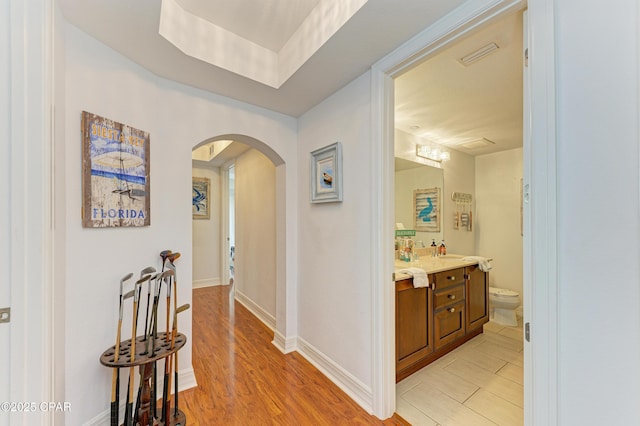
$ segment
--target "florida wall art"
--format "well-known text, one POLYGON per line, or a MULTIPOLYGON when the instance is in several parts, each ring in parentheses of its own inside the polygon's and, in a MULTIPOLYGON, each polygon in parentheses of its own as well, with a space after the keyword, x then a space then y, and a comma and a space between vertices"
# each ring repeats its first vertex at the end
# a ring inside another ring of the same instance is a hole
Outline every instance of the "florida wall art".
POLYGON ((83 198, 82 221, 84 227, 137 227, 150 225, 150 190, 149 167, 150 138, 149 133, 88 112, 82 112, 82 138, 83 198))

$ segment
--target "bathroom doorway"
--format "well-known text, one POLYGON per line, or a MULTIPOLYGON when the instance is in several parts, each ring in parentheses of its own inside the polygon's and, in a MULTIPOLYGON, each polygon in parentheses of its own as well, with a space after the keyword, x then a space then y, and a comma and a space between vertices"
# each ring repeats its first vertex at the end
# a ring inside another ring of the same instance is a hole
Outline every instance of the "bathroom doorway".
MULTIPOLYGON (((395 79, 395 135, 396 181, 406 183, 406 171, 397 171, 398 158, 423 164, 419 170, 423 175, 425 153, 418 153, 418 147, 427 148, 428 163, 444 175, 443 182, 432 185, 443 189, 439 209, 441 226, 438 233, 419 232, 420 238, 428 243, 433 233, 438 244, 446 240, 447 253, 493 258, 488 286, 506 288, 523 295, 521 204, 521 190, 523 170, 523 13, 519 11, 498 18, 447 45, 395 79), (452 193, 464 194, 465 198, 453 200, 452 193)), ((488 420, 498 424, 522 424, 524 416, 524 369, 521 309, 518 326, 507 326, 493 320, 485 325, 483 333, 398 383, 396 390, 396 412, 412 423, 482 424, 488 420), (451 407, 444 412, 442 406, 451 407)), ((404 212, 404 205, 396 205, 396 214, 404 212)))
MULTIPOLYGON (((525 408, 524 412, 525 424, 531 424, 534 417, 547 418, 557 412, 557 399, 552 391, 557 383, 557 347, 558 329, 554 320, 558 302, 557 297, 558 281, 555 260, 557 237, 556 218, 556 179, 553 164, 556 153, 556 126, 553 118, 555 111, 555 77, 554 68, 555 48, 552 11, 546 2, 536 2, 529 5, 523 33, 536 40, 534 54, 528 54, 525 72, 525 134, 523 146, 523 259, 523 291, 525 328, 531 323, 531 339, 535 339, 535 347, 526 338, 524 345, 525 408), (543 370, 537 369, 534 374, 533 364, 546 366, 543 370), (533 281, 541 284, 533 287, 533 281)), ((393 260, 389 253, 393 253, 393 123, 394 78, 436 52, 445 45, 497 18, 527 8, 526 1, 505 1, 492 4, 481 10, 460 8, 372 66, 372 94, 373 116, 372 143, 374 147, 371 158, 374 170, 381 170, 381 181, 375 173, 372 178, 379 190, 373 202, 375 208, 373 237, 378 246, 373 249, 374 262, 374 318, 382 318, 380 323, 374 322, 374 340, 376 351, 374 370, 376 374, 373 387, 375 410, 385 417, 395 409, 395 373, 394 287, 389 281, 393 274, 393 260)))

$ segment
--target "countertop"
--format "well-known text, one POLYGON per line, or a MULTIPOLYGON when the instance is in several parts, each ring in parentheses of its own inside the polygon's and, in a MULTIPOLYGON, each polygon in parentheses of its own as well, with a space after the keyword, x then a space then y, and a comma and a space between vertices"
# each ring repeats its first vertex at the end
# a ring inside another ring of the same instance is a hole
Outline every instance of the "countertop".
MULTIPOLYGON (((478 264, 478 261, 463 261, 462 259, 466 255, 449 254, 444 256, 440 256, 435 258, 430 256, 421 256, 417 262, 414 261, 408 262, 397 260, 395 262, 395 280, 398 281, 411 278, 412 276, 408 274, 399 272, 400 270, 415 267, 425 270, 427 274, 430 274, 444 271, 478 264)), ((490 257, 488 260, 492 260, 490 257)))

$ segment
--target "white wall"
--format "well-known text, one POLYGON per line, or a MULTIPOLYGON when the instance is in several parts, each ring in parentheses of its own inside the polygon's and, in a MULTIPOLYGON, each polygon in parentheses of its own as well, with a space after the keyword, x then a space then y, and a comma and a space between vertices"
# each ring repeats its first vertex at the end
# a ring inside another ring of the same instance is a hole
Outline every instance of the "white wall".
POLYGON ((521 181, 523 169, 523 152, 522 148, 510 150, 476 157, 476 205, 475 224, 476 254, 482 256, 493 258, 492 269, 489 275, 491 286, 512 289, 522 294, 523 275, 523 242, 521 232, 521 181))
POLYGON ((559 388, 559 425, 635 424, 640 417, 640 296, 638 281, 640 275, 639 142, 639 40, 640 20, 637 0, 621 0, 614 3, 585 2, 577 0, 555 1, 557 104, 557 113, 558 241, 559 334, 558 338, 559 388))
POLYGON ((372 359, 371 337, 372 327, 371 299, 370 234, 371 184, 368 180, 370 169, 368 158, 370 139, 370 74, 366 73, 299 118, 299 162, 301 182, 299 189, 300 238, 299 243, 299 337, 329 358, 370 392, 372 359), (340 140, 343 148, 343 203, 311 204, 309 190, 309 152, 340 140))
MULTIPOLYGON (((66 111, 65 138, 55 142, 63 145, 66 161, 63 179, 55 185, 67 198, 56 198, 56 203, 63 203, 66 222, 66 233, 63 237, 66 248, 66 277, 57 284, 66 286, 65 363, 66 398, 74 408, 66 417, 67 424, 79 424, 106 413, 109 405, 111 372, 99 363, 99 354, 114 343, 116 331, 118 282, 128 271, 138 274, 141 269, 150 265, 160 268, 159 251, 166 249, 182 252, 182 256, 177 262, 179 286, 178 297, 180 303, 191 303, 192 262, 191 203, 192 147, 212 137, 228 134, 247 135, 265 143, 278 153, 287 164, 297 161, 295 119, 158 78, 70 25, 65 26, 66 103, 58 106, 66 111), (85 229, 81 227, 81 164, 80 117, 83 110, 98 114, 149 132, 151 140, 151 226, 143 228, 113 229, 85 229)), ((286 167, 286 204, 296 204, 296 167, 286 167)), ((296 234, 295 221, 287 211, 286 246, 295 247, 296 234)), ((188 373, 191 363, 191 348, 189 343, 181 352, 181 368, 188 373)), ((181 323, 182 332, 191 337, 191 312, 187 310, 181 323)), ((287 265, 287 283, 295 279, 287 265)), ((125 317, 125 324, 130 324, 130 317, 125 317)))
POLYGON ((221 210, 220 169, 216 167, 212 168, 205 168, 193 167, 192 173, 193 177, 201 177, 210 179, 210 219, 196 219, 192 221, 193 267, 192 284, 194 288, 216 285, 220 285, 222 273, 221 268, 221 210))
POLYGON ((236 296, 267 324, 273 327, 276 313, 276 244, 275 167, 271 161, 257 150, 251 149, 235 159, 235 272, 234 283, 236 287, 236 296))
MULTIPOLYGON (((460 229, 454 230, 454 214, 456 210, 456 206, 451 197, 452 192, 461 192, 471 194, 475 201, 475 158, 469 155, 453 149, 446 149, 450 152, 451 160, 441 163, 444 181, 443 190, 443 231, 448 253, 465 254, 476 254, 474 232, 470 232, 460 229)), ((397 130, 395 130, 394 156, 408 160, 428 164, 428 161, 416 156, 416 145, 426 143, 419 137, 397 130)))

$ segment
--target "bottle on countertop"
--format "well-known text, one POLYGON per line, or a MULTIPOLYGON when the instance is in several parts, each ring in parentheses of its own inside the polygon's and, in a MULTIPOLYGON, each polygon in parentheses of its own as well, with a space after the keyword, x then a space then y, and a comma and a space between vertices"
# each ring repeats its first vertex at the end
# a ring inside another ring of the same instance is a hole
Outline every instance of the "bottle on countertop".
POLYGON ((446 247, 444 241, 443 239, 439 248, 439 255, 441 256, 446 255, 446 247))
POLYGON ((432 257, 437 257, 438 253, 438 248, 436 242, 435 244, 435 239, 432 239, 431 248, 431 253, 432 257))

